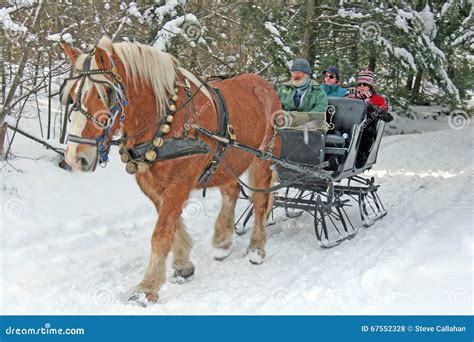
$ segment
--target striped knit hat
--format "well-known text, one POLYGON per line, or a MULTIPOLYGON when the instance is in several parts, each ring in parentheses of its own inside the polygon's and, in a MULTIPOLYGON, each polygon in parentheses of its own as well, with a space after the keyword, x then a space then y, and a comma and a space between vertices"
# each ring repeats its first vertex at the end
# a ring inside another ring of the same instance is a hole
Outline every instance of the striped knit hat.
POLYGON ((375 85, 374 73, 367 68, 363 69, 365 70, 360 71, 358 75, 357 84, 362 83, 366 83, 374 87, 375 85))

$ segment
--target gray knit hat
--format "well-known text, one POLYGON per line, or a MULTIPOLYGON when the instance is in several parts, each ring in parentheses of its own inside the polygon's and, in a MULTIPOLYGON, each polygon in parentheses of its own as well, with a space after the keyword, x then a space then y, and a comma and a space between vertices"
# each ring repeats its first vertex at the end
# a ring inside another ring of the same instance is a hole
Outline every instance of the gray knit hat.
POLYGON ((305 59, 295 59, 290 69, 290 72, 299 71, 306 73, 306 74, 311 75, 312 73, 311 68, 309 62, 305 59))

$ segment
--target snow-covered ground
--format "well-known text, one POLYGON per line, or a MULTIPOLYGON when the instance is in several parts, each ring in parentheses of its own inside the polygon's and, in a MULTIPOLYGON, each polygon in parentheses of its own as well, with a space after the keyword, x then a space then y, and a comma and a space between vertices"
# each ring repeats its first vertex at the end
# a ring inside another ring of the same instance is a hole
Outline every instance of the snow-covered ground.
MULTIPOLYGON (((10 162, 20 173, 7 166, 1 169, 1 239, 0 244, 1 270, 0 314, 472 314, 473 280, 473 126, 454 130, 445 122, 429 119, 444 129, 435 130, 422 119, 406 124, 424 134, 393 135, 384 137, 376 166, 370 173, 381 185, 379 193, 389 215, 368 229, 361 228, 355 238, 329 250, 320 249, 316 243, 311 216, 305 215, 293 220, 283 220, 270 227, 266 262, 258 266, 251 265, 243 256, 250 235, 236 236, 233 254, 223 262, 212 260, 210 244, 214 221, 220 205, 220 194, 212 189, 204 200, 199 192, 194 193, 183 216, 195 243, 191 256, 196 268, 195 280, 183 285, 164 284, 159 303, 147 308, 125 305, 125 300, 142 277, 149 255, 149 241, 156 217, 153 206, 139 190, 133 177, 127 174, 115 150, 108 166, 91 174, 68 173, 54 165, 54 152, 47 152, 35 143, 17 136, 13 151, 20 157, 10 162)), ((354 212, 351 217, 354 224, 360 225, 360 220, 354 212)))
POLYGON ((460 111, 453 111, 451 115, 446 115, 450 112, 445 107, 439 106, 410 106, 412 114, 416 119, 415 121, 412 117, 401 116, 396 113, 393 113, 394 120, 386 125, 384 135, 404 134, 421 133, 431 131, 445 130, 449 127, 456 129, 462 129, 468 126, 472 119, 467 113, 460 111), (454 114, 463 114, 467 116, 454 114))

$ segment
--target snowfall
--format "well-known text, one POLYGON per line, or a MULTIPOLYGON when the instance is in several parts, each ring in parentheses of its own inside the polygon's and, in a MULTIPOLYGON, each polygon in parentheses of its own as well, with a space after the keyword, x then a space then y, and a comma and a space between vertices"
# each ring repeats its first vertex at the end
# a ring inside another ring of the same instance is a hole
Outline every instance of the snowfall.
MULTIPOLYGON (((473 280, 473 127, 468 120, 457 125, 444 117, 433 118, 433 108, 418 107, 416 120, 396 116, 383 138, 377 163, 367 174, 375 177, 380 187, 379 194, 389 214, 369 228, 363 228, 356 209, 349 212, 353 225, 360 227, 357 237, 331 249, 319 249, 314 233, 313 219, 308 213, 296 219, 287 219, 276 210, 276 224, 268 226, 267 259, 262 265, 251 265, 244 256, 250 233, 236 237, 233 252, 224 262, 212 259, 211 241, 214 221, 220 207, 220 193, 213 189, 203 199, 201 192, 194 192, 182 215, 194 242, 191 258, 196 268, 194 280, 182 285, 167 283, 161 289, 159 302, 145 308, 127 304, 126 300, 143 276, 150 252, 150 238, 157 216, 152 204, 140 191, 133 176, 127 175, 116 150, 112 150, 109 165, 90 174, 70 173, 58 167, 58 155, 38 144, 17 134, 12 148, 13 158, 1 167, 0 314, 163 314, 169 315, 200 314, 472 314, 473 280)), ((19 126, 24 130, 37 132, 36 120, 24 118, 19 126)), ((242 212, 248 203, 239 199, 237 213, 242 212)))

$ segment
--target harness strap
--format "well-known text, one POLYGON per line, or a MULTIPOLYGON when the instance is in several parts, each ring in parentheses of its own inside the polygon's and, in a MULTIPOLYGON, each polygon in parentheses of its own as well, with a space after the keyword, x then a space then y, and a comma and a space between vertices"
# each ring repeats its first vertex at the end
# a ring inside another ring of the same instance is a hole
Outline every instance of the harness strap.
MULTIPOLYGON (((168 139, 164 139, 163 144, 160 148, 155 161, 166 160, 196 154, 207 154, 209 150, 206 144, 199 140, 184 138, 172 138, 168 139)), ((154 147, 153 142, 144 142, 146 143, 139 144, 128 150, 130 157, 134 160, 145 160, 144 156, 146 152, 154 147)))
POLYGON ((70 134, 68 134, 67 140, 68 142, 72 142, 80 144, 92 145, 97 146, 97 139, 93 138, 87 138, 70 134))
MULTIPOLYGON (((209 89, 216 105, 217 105, 218 129, 217 135, 224 137, 228 139, 235 139, 235 135, 232 128, 228 124, 228 112, 224 97, 219 89, 210 87, 206 82, 205 84, 209 89)), ((211 177, 216 171, 218 167, 222 157, 223 153, 227 150, 228 144, 218 141, 217 146, 215 150, 212 158, 209 164, 203 171, 199 179, 199 184, 203 185, 203 197, 207 196, 206 195, 207 185, 211 177)))
POLYGON ((156 152, 157 157, 151 162, 155 162, 160 160, 176 158, 193 154, 209 153, 209 149, 205 143, 201 142, 196 143, 196 139, 190 139, 186 138, 190 127, 189 123, 185 122, 183 129, 183 138, 170 138, 165 139, 165 133, 160 129, 161 125, 166 123, 166 120, 169 115, 173 115, 184 109, 186 113, 186 120, 188 120, 189 103, 193 103, 193 99, 200 91, 200 90, 203 85, 202 83, 194 93, 190 93, 189 90, 187 79, 185 79, 184 85, 186 97, 184 102, 179 107, 172 110, 168 110, 162 118, 155 124, 126 138, 121 141, 122 143, 131 138, 142 134, 151 127, 158 126, 158 128, 152 140, 132 146, 127 149, 129 153, 130 160, 136 162, 146 160, 145 152, 152 150, 156 152), (162 138, 163 145, 157 148, 152 142, 157 138, 162 138), (182 149, 182 153, 176 150, 178 147, 182 149), (173 141, 180 141, 177 143, 173 141))

